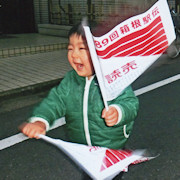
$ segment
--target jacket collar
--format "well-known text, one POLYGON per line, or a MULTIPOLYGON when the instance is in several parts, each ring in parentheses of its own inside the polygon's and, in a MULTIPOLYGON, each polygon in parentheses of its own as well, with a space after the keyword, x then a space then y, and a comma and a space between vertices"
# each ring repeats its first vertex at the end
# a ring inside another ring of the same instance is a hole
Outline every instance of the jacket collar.
MULTIPOLYGON (((74 69, 73 72, 75 77, 75 81, 76 80, 78 84, 82 84, 83 81, 84 85, 86 81, 86 77, 79 76, 74 69)), ((94 74, 92 78, 94 79, 91 81, 94 81, 95 85, 99 85, 99 84, 97 80, 96 74, 94 74)))

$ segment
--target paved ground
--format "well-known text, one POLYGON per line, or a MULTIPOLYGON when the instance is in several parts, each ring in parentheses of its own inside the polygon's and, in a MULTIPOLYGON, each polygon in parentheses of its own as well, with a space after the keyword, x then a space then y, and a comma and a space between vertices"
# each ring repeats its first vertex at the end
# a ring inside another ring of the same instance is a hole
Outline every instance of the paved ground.
MULTIPOLYGON (((155 89, 142 94, 138 96, 140 103, 140 109, 135 123, 134 128, 126 147, 132 149, 148 149, 151 155, 161 154, 153 160, 130 167, 128 173, 125 173, 121 180, 180 180, 180 174, 179 168, 180 160, 179 153, 180 145, 180 141, 177 140, 180 138, 179 130, 180 130, 179 122, 180 110, 179 112, 180 96, 179 92, 180 90, 180 79, 158 88, 154 85, 155 89)), ((83 172, 66 156, 58 149, 51 145, 41 140, 30 139, 22 142, 21 141, 26 137, 19 134, 17 127, 23 122, 25 121, 34 105, 45 96, 45 92, 42 94, 33 94, 25 96, 16 97, 0 103, 0 149, 5 145, 3 144, 15 143, 16 144, 0 151, 0 176, 2 180, 56 180, 68 180, 70 179, 83 180, 83 172)), ((155 83, 161 84, 163 82, 161 81, 179 74, 180 58, 171 60, 166 57, 155 64, 155 67, 144 74, 133 84, 134 89, 136 90, 143 87, 147 87, 155 83)), ((64 125, 48 132, 47 135, 55 138, 66 139, 64 125)))
MULTIPOLYGON (((25 55, 4 58, 0 58, 0 97, 2 97, 35 88, 36 87, 44 86, 50 84, 54 82, 58 82, 64 75, 67 71, 71 69, 67 60, 67 53, 66 49, 60 49, 55 51, 47 52, 25 55)), ((57 43, 61 44, 67 43, 67 39, 58 37, 41 35, 33 34, 26 35, 22 34, 23 35, 10 35, 15 37, 11 39, 7 38, 0 38, 0 52, 2 49, 2 44, 4 44, 4 47, 11 49, 14 46, 21 48, 24 47, 37 46, 57 43)))
MULTIPOLYGON (((131 137, 127 146, 129 148, 146 148, 155 151, 155 154, 160 153, 160 156, 154 160, 131 167, 129 172, 124 175, 123 179, 128 180, 175 180, 180 179, 179 168, 179 141, 176 140, 179 139, 179 112, 178 108, 179 100, 179 80, 168 85, 149 92, 140 96, 140 111, 131 137)), ((0 155, 1 162, 0 167, 1 179, 13 180, 14 179, 39 179, 59 179, 81 179, 82 175, 82 171, 78 168, 66 157, 55 148, 44 143, 43 141, 29 140, 3 150, 0 155), (46 156, 46 152, 49 152, 49 156, 46 156)), ((31 55, 27 55, 5 58, 0 59, 0 80, 1 88, 0 96, 4 97, 7 93, 22 92, 29 88, 33 88, 37 85, 43 85, 43 83, 49 83, 55 80, 59 81, 64 74, 70 67, 67 61, 65 49, 57 51, 47 52, 31 55)), ((179 58, 174 60, 164 56, 153 65, 159 67, 143 75, 143 79, 139 78, 133 86, 137 89, 179 74, 179 58)), ((7 113, 1 113, 1 126, 0 135, 2 139, 18 133, 17 127, 26 117, 30 110, 30 106, 25 105, 10 112, 7 105, 7 113)), ((48 136, 60 138, 63 134, 62 127, 60 127, 48 133, 48 136)), ((24 101, 33 104, 32 97, 26 97, 24 101)), ((11 102, 10 107, 18 106, 18 100, 11 102)), ((2 100, 0 106, 2 110, 2 106, 2 100)))
POLYGON ((67 42, 67 38, 65 38, 54 36, 43 35, 41 34, 35 33, 31 34, 31 33, 29 34, 16 34, 4 35, 0 35, 0 49, 13 48, 15 48, 27 46, 41 45, 48 44, 63 43, 67 42))
POLYGON ((32 55, 21 56, 2 59, 0 61, 0 97, 17 92, 23 91, 32 88, 36 85, 37 86, 50 83, 52 81, 58 80, 63 77, 66 72, 71 69, 68 62, 66 55, 66 50, 58 50, 60 51, 55 51, 51 52, 32 55))

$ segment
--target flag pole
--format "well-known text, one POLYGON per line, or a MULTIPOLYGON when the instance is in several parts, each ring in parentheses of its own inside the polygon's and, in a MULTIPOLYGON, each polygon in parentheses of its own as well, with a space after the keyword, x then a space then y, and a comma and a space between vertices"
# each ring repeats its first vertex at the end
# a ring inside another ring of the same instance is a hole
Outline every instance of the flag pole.
POLYGON ((92 35, 90 31, 90 28, 87 26, 83 26, 84 29, 87 42, 91 56, 91 57, 94 67, 98 81, 100 88, 103 99, 104 104, 107 112, 109 108, 108 106, 107 99, 107 98, 105 90, 104 82, 102 74, 102 72, 99 62, 100 64, 95 48, 94 41, 92 35))

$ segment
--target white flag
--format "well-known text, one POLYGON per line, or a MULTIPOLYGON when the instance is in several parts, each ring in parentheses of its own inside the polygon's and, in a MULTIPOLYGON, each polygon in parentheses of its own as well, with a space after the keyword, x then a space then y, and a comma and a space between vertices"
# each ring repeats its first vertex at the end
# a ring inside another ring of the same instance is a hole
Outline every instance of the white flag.
POLYGON ((109 101, 115 98, 121 94, 123 90, 139 77, 142 73, 158 59, 167 48, 175 39, 175 33, 173 24, 171 16, 168 5, 166 0, 158 0, 149 10, 144 13, 130 18, 124 21, 115 27, 108 33, 100 37, 93 37, 88 26, 84 26, 85 33, 87 41, 90 51, 95 70, 101 90, 104 101, 109 101))
POLYGON ((94 146, 90 146, 74 143, 66 142, 59 139, 54 139, 43 135, 39 135, 40 138, 46 141, 55 145, 65 153, 78 165, 93 179, 100 180, 108 179, 109 180, 113 178, 117 175, 122 171, 127 171, 128 166, 131 164, 135 164, 150 160, 156 157, 147 157, 143 156, 145 150, 138 150, 134 151, 130 150, 115 150, 102 147, 94 146))

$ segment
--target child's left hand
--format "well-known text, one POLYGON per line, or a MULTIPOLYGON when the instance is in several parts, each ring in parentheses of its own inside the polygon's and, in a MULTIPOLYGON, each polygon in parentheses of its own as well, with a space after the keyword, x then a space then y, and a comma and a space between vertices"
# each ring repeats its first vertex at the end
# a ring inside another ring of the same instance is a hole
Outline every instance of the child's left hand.
POLYGON ((113 126, 117 123, 118 119, 118 112, 115 107, 109 107, 109 109, 107 112, 105 108, 103 109, 102 114, 102 118, 106 119, 105 120, 106 125, 109 126, 113 126))

